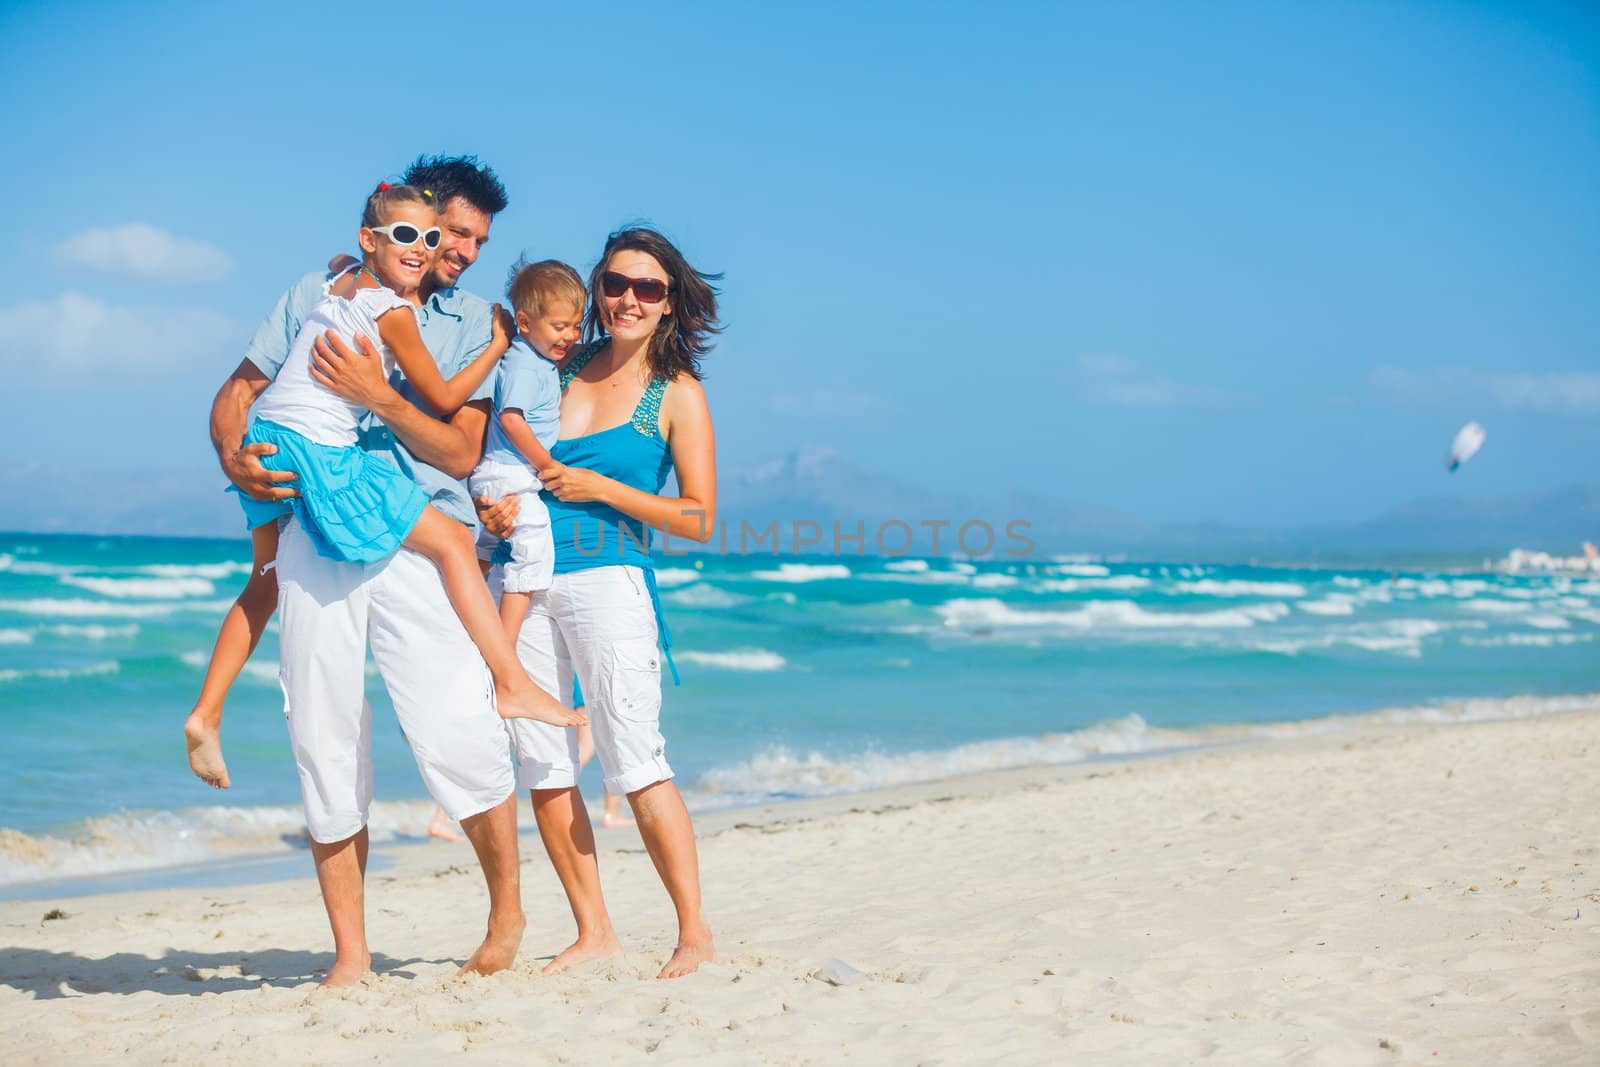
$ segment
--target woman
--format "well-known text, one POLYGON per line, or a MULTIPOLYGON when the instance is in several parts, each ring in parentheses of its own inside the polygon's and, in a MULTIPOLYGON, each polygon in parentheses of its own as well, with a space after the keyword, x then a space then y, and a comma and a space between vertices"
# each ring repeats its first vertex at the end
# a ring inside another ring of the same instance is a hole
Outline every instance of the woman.
MULTIPOLYGON (((535 594, 517 652, 537 684, 557 686, 569 707, 574 671, 583 691, 607 791, 628 797, 644 843, 677 911, 678 945, 658 977, 682 977, 715 958, 711 932, 701 913, 698 861, 691 820, 672 778, 659 728, 660 660, 668 641, 661 625, 646 528, 665 530, 670 536, 707 541, 715 525, 715 438, 698 365, 718 327, 713 277, 695 270, 666 238, 652 230, 634 227, 611 235, 590 280, 590 309, 584 325, 589 344, 572 357, 562 372, 561 437, 551 451, 555 465, 540 471, 557 551, 551 589, 535 594), (680 495, 666 498, 660 492, 675 471, 680 495)), ((525 721, 512 727, 522 785, 530 790, 541 837, 566 892, 578 926, 578 939, 546 967, 547 972, 621 952, 601 894, 592 828, 575 781, 579 763, 575 731, 525 721)), ((496 531, 515 510, 505 505, 484 510, 485 522, 496 531)))

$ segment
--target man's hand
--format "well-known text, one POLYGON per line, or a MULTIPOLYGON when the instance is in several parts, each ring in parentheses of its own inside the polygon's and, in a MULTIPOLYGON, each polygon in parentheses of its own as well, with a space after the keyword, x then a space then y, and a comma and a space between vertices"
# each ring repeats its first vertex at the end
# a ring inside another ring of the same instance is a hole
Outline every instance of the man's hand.
POLYGON ((261 501, 276 501, 299 496, 297 489, 282 483, 297 481, 299 475, 289 471, 274 471, 261 466, 260 457, 275 454, 278 447, 269 443, 254 443, 242 447, 224 455, 221 460, 224 473, 234 485, 251 498, 261 501))
POLYGON ((314 379, 348 402, 373 410, 395 395, 383 373, 381 358, 376 347, 366 335, 358 335, 355 340, 360 352, 353 350, 331 331, 325 333, 314 342, 310 369, 314 379))
POLYGON ((503 540, 510 537, 520 510, 520 498, 513 494, 496 501, 486 497, 478 497, 473 500, 480 521, 491 534, 503 540))

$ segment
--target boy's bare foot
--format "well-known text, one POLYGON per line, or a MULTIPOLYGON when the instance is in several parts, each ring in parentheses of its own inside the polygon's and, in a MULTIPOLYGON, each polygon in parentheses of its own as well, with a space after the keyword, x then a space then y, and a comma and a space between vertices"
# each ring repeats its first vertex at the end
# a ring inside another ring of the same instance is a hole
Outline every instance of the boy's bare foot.
POLYGON ((681 933, 676 950, 658 975, 659 979, 678 978, 692 973, 705 963, 716 962, 716 956, 709 927, 704 927, 692 937, 681 933))
POLYGON ((435 812, 427 829, 428 836, 449 841, 457 841, 462 839, 462 835, 456 830, 456 825, 442 808, 436 806, 435 812))
POLYGON ((184 728, 190 766, 196 776, 213 787, 225 789, 231 785, 221 750, 219 727, 206 720, 197 709, 187 719, 184 728))
POLYGON ((582 935, 570 946, 560 953, 541 970, 546 975, 557 973, 571 967, 596 960, 620 956, 623 952, 614 932, 608 929, 604 933, 595 935, 582 935))
POLYGON ((333 988, 347 987, 356 983, 370 970, 370 955, 364 952, 359 956, 348 959, 336 958, 334 965, 330 968, 322 983, 322 987, 333 988))
POLYGON ((482 943, 459 972, 457 976, 469 974, 490 975, 509 968, 516 959, 526 924, 524 917, 519 914, 512 920, 503 920, 491 924, 482 943))
POLYGON ((562 727, 581 725, 588 721, 585 716, 566 707, 557 699, 536 686, 530 685, 513 688, 496 684, 496 707, 501 717, 506 719, 527 718, 562 727))

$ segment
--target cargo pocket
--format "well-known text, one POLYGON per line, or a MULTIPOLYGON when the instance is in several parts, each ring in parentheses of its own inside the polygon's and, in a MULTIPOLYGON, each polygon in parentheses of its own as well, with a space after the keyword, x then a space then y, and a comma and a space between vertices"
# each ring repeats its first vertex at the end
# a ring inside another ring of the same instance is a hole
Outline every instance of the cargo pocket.
POLYGON ((619 640, 615 645, 610 679, 613 713, 625 722, 654 724, 658 722, 661 703, 660 662, 655 636, 619 640))

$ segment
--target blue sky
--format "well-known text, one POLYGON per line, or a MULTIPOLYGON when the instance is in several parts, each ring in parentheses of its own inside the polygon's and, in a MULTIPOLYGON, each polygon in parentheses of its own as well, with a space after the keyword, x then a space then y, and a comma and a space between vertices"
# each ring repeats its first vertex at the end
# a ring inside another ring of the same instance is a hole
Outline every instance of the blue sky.
POLYGON ((0 187, 17 210, 19 254, 0 312, 0 449, 9 467, 65 491, 90 491, 107 466, 216 478, 204 432, 207 402, 282 287, 353 240, 362 195, 420 152, 474 152, 497 169, 513 197, 467 287, 498 297, 506 266, 523 251, 590 267, 607 232, 627 220, 652 219, 704 269, 725 271, 727 335, 706 366, 724 466, 735 467, 815 444, 918 483, 982 495, 1020 489, 1164 520, 1199 519, 1266 525, 1361 518, 1421 495, 1493 496, 1593 479, 1600 434, 1600 22, 1587 4, 1076 4, 668 5, 384 4, 354 6, 19 3, 0 8, 0 96, 7 117, 0 187), (1442 472, 1450 437, 1469 418, 1489 427, 1485 452, 1453 479, 1442 472))

